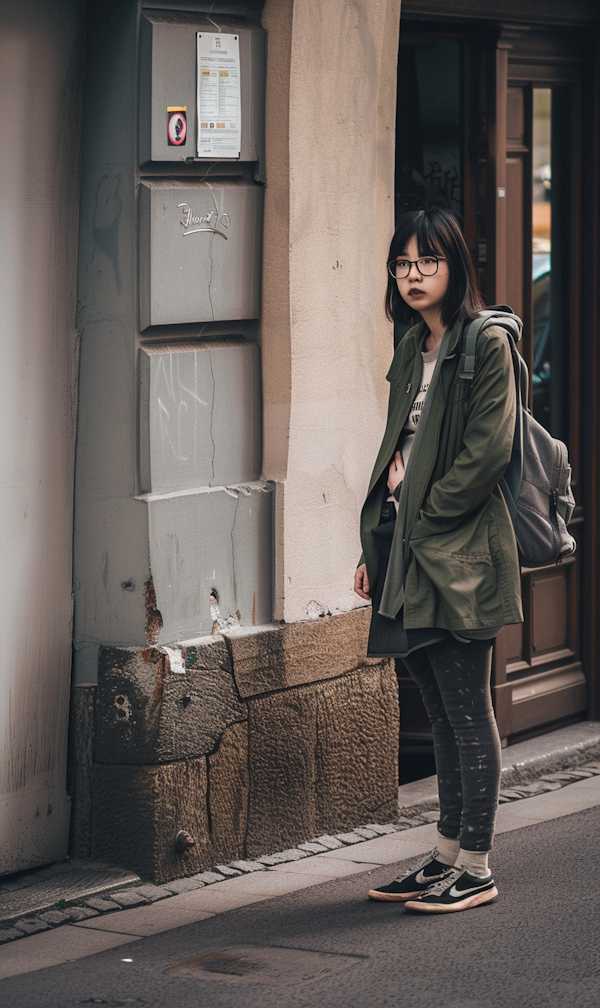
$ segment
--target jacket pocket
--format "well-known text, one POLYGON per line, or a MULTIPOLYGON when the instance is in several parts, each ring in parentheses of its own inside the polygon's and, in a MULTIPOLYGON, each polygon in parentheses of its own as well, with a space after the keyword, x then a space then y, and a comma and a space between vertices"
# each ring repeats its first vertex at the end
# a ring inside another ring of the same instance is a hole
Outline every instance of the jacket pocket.
POLYGON ((499 591, 496 565, 490 549, 489 530, 489 516, 484 512, 475 518, 471 518, 454 530, 411 540, 410 546, 417 563, 431 583, 436 593, 438 619, 444 625, 449 621, 453 628, 461 625, 466 629, 475 629, 502 624, 502 597, 499 591))

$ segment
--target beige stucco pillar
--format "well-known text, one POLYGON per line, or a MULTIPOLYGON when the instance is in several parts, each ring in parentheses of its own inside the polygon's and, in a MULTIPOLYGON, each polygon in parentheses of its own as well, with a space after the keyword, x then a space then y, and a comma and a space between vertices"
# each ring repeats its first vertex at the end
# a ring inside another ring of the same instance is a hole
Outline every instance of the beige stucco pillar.
POLYGON ((384 425, 387 393, 385 376, 393 351, 392 330, 383 313, 386 253, 393 226, 393 197, 396 73, 401 0, 266 0, 263 23, 269 32, 267 103, 267 165, 262 332, 264 392, 264 477, 276 482, 276 543, 275 618, 291 622, 313 618, 321 612, 342 613, 362 604, 351 588, 359 551, 358 514, 384 425))

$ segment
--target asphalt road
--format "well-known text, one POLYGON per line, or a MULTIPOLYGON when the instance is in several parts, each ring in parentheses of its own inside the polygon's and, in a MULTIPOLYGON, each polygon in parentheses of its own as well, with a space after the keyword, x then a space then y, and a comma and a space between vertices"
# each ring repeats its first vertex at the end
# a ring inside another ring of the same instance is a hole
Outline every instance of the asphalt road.
POLYGON ((412 915, 396 904, 379 904, 364 899, 366 889, 387 881, 398 871, 394 865, 335 880, 229 912, 182 928, 146 938, 81 960, 0 981, 1 1008, 73 1008, 84 1005, 178 1008, 383 1008, 597 1008, 600 1004, 600 880, 597 863, 600 806, 498 836, 494 853, 494 873, 501 893, 496 903, 453 915, 412 915), (240 969, 239 951, 223 955, 223 950, 266 945, 267 953, 248 953, 249 959, 267 955, 267 971, 250 965, 242 976, 203 971, 185 976, 186 969, 165 974, 167 968, 214 952, 212 966, 221 969, 240 969), (273 947, 329 953, 333 958, 308 957, 299 952, 273 951, 273 947), (278 974, 275 981, 263 982, 270 968, 278 974), (324 971, 318 979, 301 979, 315 971, 324 971))

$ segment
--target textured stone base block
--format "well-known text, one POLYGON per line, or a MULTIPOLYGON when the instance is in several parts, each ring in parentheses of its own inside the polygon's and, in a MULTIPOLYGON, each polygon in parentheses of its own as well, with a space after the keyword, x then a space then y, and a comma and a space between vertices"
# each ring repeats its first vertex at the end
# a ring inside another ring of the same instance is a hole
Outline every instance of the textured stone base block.
POLYGON ((95 760, 107 764, 141 764, 167 762, 198 757, 214 750, 227 726, 247 719, 247 710, 237 691, 232 672, 232 665, 226 642, 220 636, 202 646, 189 648, 185 653, 185 674, 171 673, 167 655, 158 648, 101 647, 99 652, 98 687, 95 715, 95 760))
POLYGON ((371 821, 385 822, 397 815, 398 722, 397 683, 393 660, 358 662, 366 625, 363 611, 304 624, 199 645, 186 654, 186 674, 171 674, 160 649, 102 648, 95 716, 96 738, 92 786, 91 856, 134 870, 158 883, 234 860, 251 858, 285 849, 324 833, 341 831, 371 821), (182 854, 174 843, 179 830, 187 830, 196 843, 182 854), (344 649, 344 626, 351 644, 344 649))
POLYGON ((324 833, 337 831, 371 821, 383 822, 397 815, 398 720, 397 683, 392 660, 387 660, 380 665, 361 668, 336 679, 249 700, 249 752, 250 794, 246 857, 251 857, 285 848, 324 833))
POLYGON ((94 767, 92 830, 92 857, 134 870, 143 876, 159 882, 195 873, 214 861, 208 823, 206 758, 161 765, 139 766, 99 766, 94 767), (185 829, 195 838, 195 845, 183 853, 176 851, 175 838, 179 829, 185 829))
POLYGON ((212 845, 215 857, 211 864, 224 863, 245 857, 246 841, 248 822, 248 805, 250 786, 248 762, 248 727, 245 723, 233 725, 225 730, 218 749, 207 758, 208 776, 208 804, 212 845))
POLYGON ((338 677, 362 665, 377 664, 378 659, 365 659, 371 612, 370 607, 363 607, 348 613, 299 623, 290 624, 245 635, 232 635, 226 639, 231 652, 234 676, 240 695, 245 697, 338 677))
POLYGON ((95 764, 93 778, 92 857, 129 868, 156 882, 162 882, 200 871, 215 864, 244 857, 247 822, 248 792, 247 725, 235 724, 224 732, 219 748, 211 756, 168 764, 141 766, 95 764), (179 830, 186 830, 196 843, 183 852, 177 850, 176 837, 179 830))

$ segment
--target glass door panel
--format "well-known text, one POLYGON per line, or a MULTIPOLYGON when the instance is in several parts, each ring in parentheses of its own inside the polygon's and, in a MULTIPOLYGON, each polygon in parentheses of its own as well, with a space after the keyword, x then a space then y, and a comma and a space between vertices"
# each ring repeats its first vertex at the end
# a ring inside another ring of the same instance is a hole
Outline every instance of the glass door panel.
POLYGON ((552 213, 551 194, 552 171, 551 164, 551 126, 552 88, 537 88, 533 87, 532 136, 532 268, 533 290, 533 350, 532 381, 533 393, 532 410, 537 420, 550 430, 551 424, 550 386, 551 382, 551 220, 552 213))
MULTIPOLYGON (((577 109, 575 84, 561 79, 559 69, 551 67, 545 79, 533 63, 531 79, 527 79, 525 62, 520 62, 512 80, 509 59, 507 78, 497 80, 500 108, 505 102, 506 146, 498 155, 504 159, 506 190, 499 188, 498 195, 504 201, 499 218, 504 227, 496 248, 507 301, 524 320, 521 350, 528 365, 531 381, 530 405, 537 420, 570 447, 576 440, 577 393, 571 390, 572 376, 577 373, 577 343, 573 321, 577 299, 577 268, 573 224, 576 217, 576 189, 573 185, 577 109)), ((579 654, 578 629, 579 597, 578 560, 576 556, 555 567, 522 571, 522 591, 525 622, 521 627, 506 627, 498 636, 494 654, 493 690, 496 713, 502 736, 509 738, 582 713, 586 705, 586 683, 579 654)))

